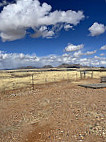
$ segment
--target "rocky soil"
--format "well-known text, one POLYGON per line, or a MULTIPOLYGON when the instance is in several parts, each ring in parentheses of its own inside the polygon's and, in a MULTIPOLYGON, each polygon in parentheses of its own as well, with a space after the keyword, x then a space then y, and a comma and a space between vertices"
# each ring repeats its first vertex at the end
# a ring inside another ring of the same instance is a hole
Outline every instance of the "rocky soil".
POLYGON ((105 142, 106 140, 106 89, 88 89, 78 86, 78 84, 91 83, 97 83, 100 81, 95 79, 91 80, 81 80, 77 82, 67 82, 65 81, 57 83, 52 83, 44 85, 36 85, 34 90, 28 90, 27 88, 23 90, 11 92, 11 91, 6 92, 6 94, 0 94, 0 142, 105 142))

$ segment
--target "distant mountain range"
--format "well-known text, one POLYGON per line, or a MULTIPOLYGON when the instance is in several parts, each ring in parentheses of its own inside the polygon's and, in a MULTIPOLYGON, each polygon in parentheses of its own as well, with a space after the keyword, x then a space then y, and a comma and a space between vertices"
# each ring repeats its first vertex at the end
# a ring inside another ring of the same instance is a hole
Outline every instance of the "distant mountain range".
POLYGON ((26 67, 23 66, 16 69, 36 69, 38 67, 30 66, 24 66, 26 67))
POLYGON ((84 67, 82 65, 78 64, 64 64, 66 63, 63 64, 58 66, 57 68, 79 68, 84 67))
POLYGON ((46 65, 41 68, 53 68, 53 66, 51 65, 46 65))
POLYGON ((83 66, 79 64, 66 64, 64 63, 56 67, 54 67, 51 65, 46 65, 42 67, 36 67, 32 66, 20 67, 17 69, 32 69, 45 68, 89 68, 89 66, 83 66))

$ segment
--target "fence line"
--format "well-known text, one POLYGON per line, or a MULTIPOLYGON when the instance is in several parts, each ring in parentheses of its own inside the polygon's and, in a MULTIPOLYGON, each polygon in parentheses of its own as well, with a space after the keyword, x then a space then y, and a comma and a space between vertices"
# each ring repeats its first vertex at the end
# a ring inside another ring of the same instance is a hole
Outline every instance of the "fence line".
POLYGON ((69 81, 76 81, 80 79, 95 78, 100 78, 100 77, 105 75, 106 77, 106 71, 104 72, 97 72, 93 71, 89 72, 91 71, 85 73, 84 71, 80 72, 76 71, 68 71, 64 72, 60 71, 58 72, 54 72, 50 71, 52 72, 44 72, 34 73, 36 72, 32 73, 33 72, 29 73, 17 74, 13 72, 14 73, 7 74, 5 75, 4 73, 4 79, 2 75, 0 81, 0 92, 4 90, 4 92, 7 90, 13 90, 26 87, 31 87, 33 91, 35 88, 34 89, 35 84, 46 84, 50 82, 56 82, 64 80, 69 81))

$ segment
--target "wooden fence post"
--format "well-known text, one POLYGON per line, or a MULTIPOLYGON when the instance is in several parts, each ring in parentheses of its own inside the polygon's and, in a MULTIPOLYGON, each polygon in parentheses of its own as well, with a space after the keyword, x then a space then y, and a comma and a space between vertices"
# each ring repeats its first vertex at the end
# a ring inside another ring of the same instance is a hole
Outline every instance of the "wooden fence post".
POLYGON ((82 74, 80 70, 80 79, 82 79, 82 74))
POLYGON ((32 88, 34 91, 34 75, 32 73, 32 88))
POLYGON ((91 77, 92 79, 93 77, 93 72, 92 70, 91 77))

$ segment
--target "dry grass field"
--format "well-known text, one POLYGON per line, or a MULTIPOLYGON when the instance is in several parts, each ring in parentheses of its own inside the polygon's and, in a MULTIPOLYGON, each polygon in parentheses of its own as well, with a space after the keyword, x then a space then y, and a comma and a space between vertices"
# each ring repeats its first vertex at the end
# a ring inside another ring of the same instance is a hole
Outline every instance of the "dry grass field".
MULTIPOLYGON (((37 72, 36 69, 31 70, 31 69, 29 70, 14 70, 0 71, 0 91, 3 91, 16 89, 26 87, 31 87, 32 82, 33 84, 42 84, 52 82, 56 82, 60 81, 65 80, 73 81, 81 79, 80 78, 80 71, 60 71, 62 70, 54 71, 44 71, 43 69, 43 71, 39 69, 37 72), (33 83, 32 81, 32 74, 33 75, 33 83)), ((102 76, 106 76, 106 71, 102 72, 98 71, 94 71, 93 74, 93 78, 100 78, 102 76)), ((86 78, 91 78, 91 71, 87 71, 89 72, 86 74, 86 78)))

